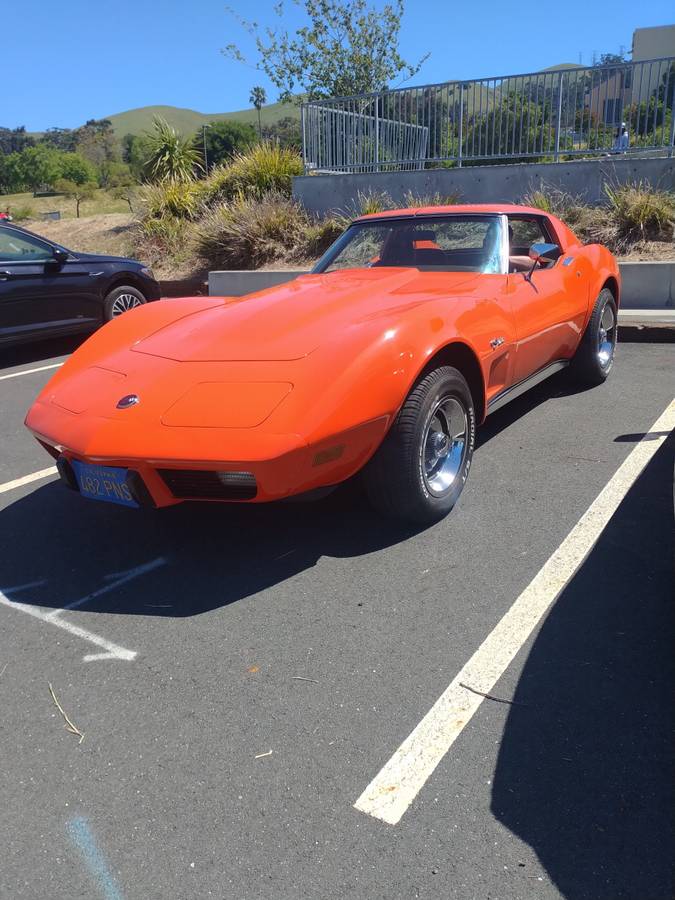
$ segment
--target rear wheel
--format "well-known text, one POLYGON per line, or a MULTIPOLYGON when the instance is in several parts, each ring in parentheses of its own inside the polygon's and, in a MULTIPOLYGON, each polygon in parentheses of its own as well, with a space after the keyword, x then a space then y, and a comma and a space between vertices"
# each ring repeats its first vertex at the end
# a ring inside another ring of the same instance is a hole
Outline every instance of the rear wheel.
POLYGON ((419 381, 406 400, 385 440, 364 471, 366 490, 373 505, 384 514, 422 524, 429 524, 447 515, 458 500, 469 472, 475 441, 475 414, 471 394, 466 381, 459 371, 451 367, 443 367, 433 371, 419 381))
POLYGON ((601 384, 607 377, 613 365, 616 347, 618 326, 617 306, 613 293, 605 287, 600 293, 595 303, 590 319, 583 337, 571 362, 570 371, 577 382, 591 386, 601 384))
POLYGON ((146 303, 146 298, 138 289, 130 286, 119 286, 111 291, 106 297, 104 303, 104 312, 105 320, 109 321, 130 310, 146 303))

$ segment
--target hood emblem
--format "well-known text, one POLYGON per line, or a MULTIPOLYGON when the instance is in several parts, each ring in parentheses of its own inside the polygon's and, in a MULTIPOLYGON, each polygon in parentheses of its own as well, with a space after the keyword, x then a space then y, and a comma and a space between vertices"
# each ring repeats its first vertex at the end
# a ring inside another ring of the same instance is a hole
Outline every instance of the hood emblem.
POLYGON ((116 405, 118 409, 126 409, 132 406, 136 405, 140 402, 140 398, 135 394, 126 395, 119 400, 116 405))

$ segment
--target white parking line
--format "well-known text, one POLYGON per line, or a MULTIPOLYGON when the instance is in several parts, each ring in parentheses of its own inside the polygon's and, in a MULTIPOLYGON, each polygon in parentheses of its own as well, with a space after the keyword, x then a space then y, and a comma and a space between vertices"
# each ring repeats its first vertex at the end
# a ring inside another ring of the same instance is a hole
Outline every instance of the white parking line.
MULTIPOLYGON (((73 635, 91 643, 101 648, 104 652, 88 654, 83 657, 84 662, 107 659, 115 659, 133 661, 138 652, 126 649, 88 630, 60 618, 51 618, 51 614, 40 608, 30 605, 10 600, 6 593, 0 590, 0 604, 24 613, 62 629, 73 635)), ((12 593, 31 587, 36 587, 46 582, 42 581, 19 586, 12 589, 12 593)))
POLYGON ((151 571, 165 564, 166 560, 161 557, 148 563, 137 566, 127 571, 104 576, 104 579, 109 581, 109 583, 98 589, 72 602, 67 604, 62 608, 58 608, 47 614, 46 618, 50 621, 65 611, 78 608, 94 599, 115 589, 141 575, 151 571))
POLYGON ((30 483, 39 480, 49 477, 57 473, 57 468, 53 466, 2 484, 0 484, 0 493, 3 493, 30 483))
POLYGON ((355 808, 389 824, 397 824, 442 759, 483 702, 483 698, 461 686, 464 682, 476 691, 488 693, 502 675, 549 608, 581 565, 631 487, 675 426, 675 401, 674 399, 645 436, 634 448, 572 530, 465 665, 426 715, 380 771, 354 804, 355 808))
POLYGON ((3 375, 0 375, 0 380, 4 380, 40 372, 62 367, 63 363, 58 363, 34 368, 11 373, 3 375))

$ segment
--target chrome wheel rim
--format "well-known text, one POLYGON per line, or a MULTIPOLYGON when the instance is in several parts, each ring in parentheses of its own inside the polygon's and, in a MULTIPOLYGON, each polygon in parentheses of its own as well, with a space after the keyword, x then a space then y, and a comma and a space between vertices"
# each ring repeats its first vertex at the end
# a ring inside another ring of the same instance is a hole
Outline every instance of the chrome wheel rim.
POLYGON ((432 495, 439 496, 445 494, 453 484, 462 470, 466 455, 468 430, 468 416, 463 406, 456 398, 447 396, 438 400, 432 408, 428 416, 421 448, 421 470, 426 487, 432 495))
POLYGON ((112 317, 116 317, 131 309, 142 305, 142 301, 135 295, 127 293, 122 293, 117 297, 113 303, 111 312, 112 317))
POLYGON ((611 364, 614 353, 617 333, 616 326, 616 318, 613 309, 609 302, 604 306, 600 320, 598 335, 598 349, 597 353, 599 362, 602 368, 606 368, 611 364))

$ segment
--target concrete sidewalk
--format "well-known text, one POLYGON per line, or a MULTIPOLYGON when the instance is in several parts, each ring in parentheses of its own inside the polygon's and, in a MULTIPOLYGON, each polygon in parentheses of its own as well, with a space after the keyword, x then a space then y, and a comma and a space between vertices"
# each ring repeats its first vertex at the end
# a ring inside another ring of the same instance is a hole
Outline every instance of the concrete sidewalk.
POLYGON ((619 309, 619 340, 624 341, 643 341, 669 343, 675 341, 675 309, 619 309))

